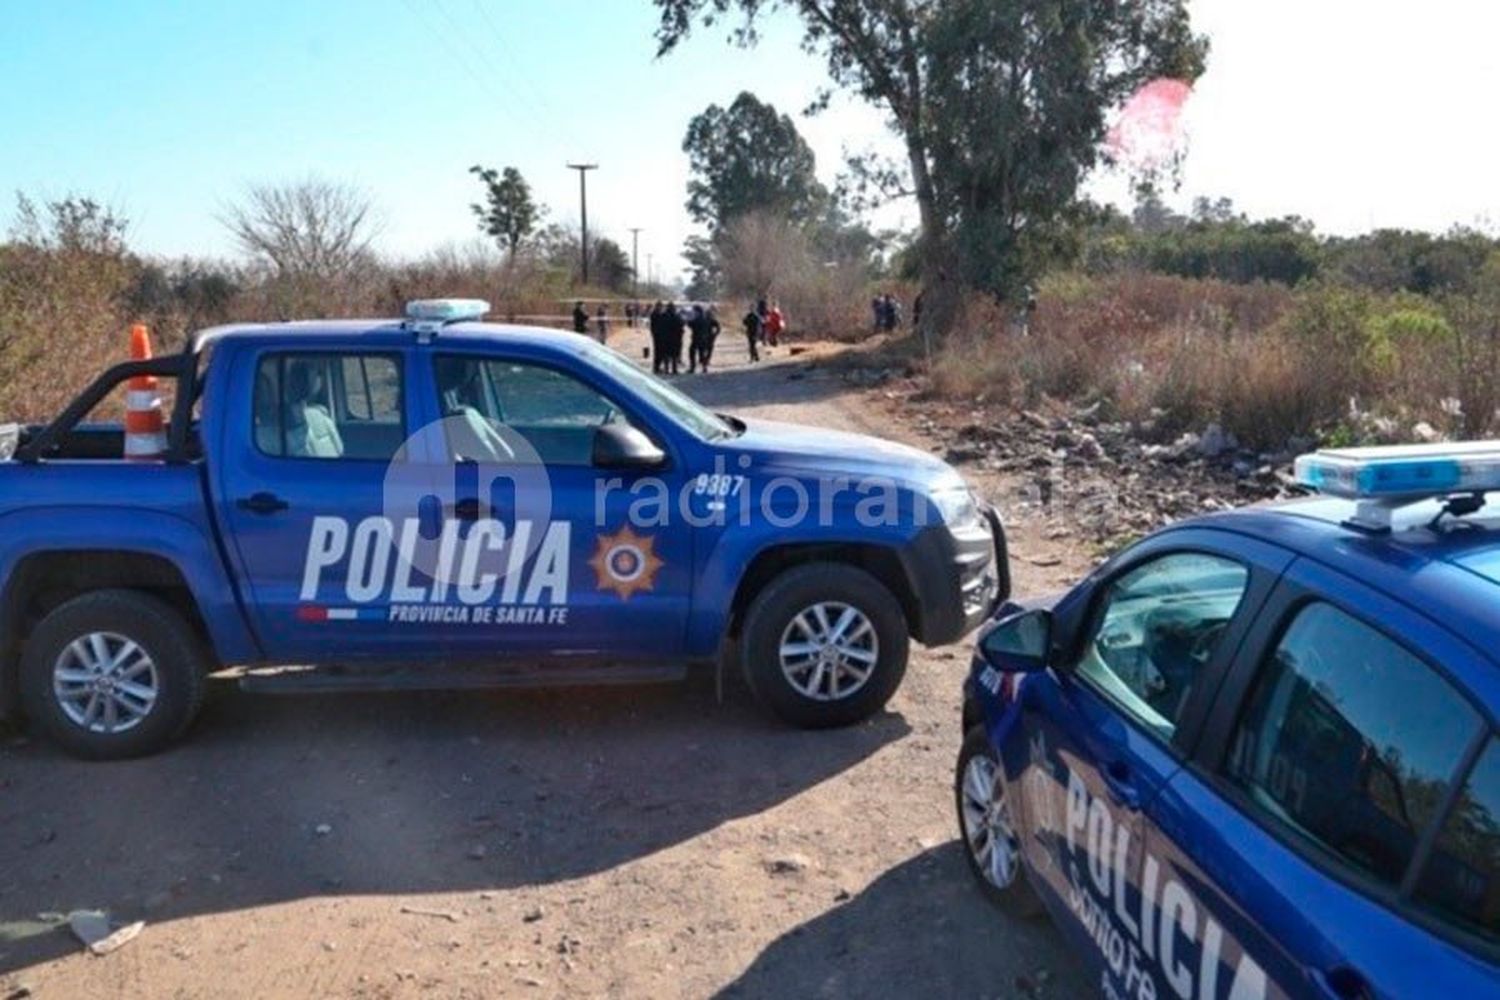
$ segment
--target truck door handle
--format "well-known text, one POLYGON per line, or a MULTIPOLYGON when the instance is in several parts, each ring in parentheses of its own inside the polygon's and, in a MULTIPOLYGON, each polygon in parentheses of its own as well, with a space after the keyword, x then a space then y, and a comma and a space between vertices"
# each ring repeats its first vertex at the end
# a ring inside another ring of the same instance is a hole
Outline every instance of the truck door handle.
POLYGON ((481 504, 477 498, 465 498, 445 507, 444 512, 447 517, 464 521, 476 521, 480 519, 481 513, 481 504))
POLYGON ((242 498, 236 501, 236 505, 241 509, 260 515, 268 515, 286 510, 290 507, 288 502, 272 493, 266 492, 258 492, 247 498, 242 498))
POLYGON ((1112 761, 1103 769, 1103 780, 1110 797, 1118 804, 1131 811, 1138 811, 1140 807, 1140 796, 1133 779, 1132 771, 1129 765, 1122 761, 1112 761))

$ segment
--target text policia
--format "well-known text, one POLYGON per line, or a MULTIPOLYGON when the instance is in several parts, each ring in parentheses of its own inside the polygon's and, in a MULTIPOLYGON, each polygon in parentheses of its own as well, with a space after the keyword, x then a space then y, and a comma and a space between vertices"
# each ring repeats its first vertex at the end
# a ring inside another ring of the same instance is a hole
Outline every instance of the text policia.
POLYGON ((313 522, 306 551, 300 599, 309 603, 320 601, 324 571, 343 565, 341 601, 354 606, 356 618, 358 606, 389 603, 390 608, 379 617, 393 621, 443 620, 481 623, 566 624, 572 526, 564 520, 540 524, 518 519, 512 533, 498 520, 481 519, 468 523, 466 533, 459 521, 445 520, 437 539, 424 538, 419 518, 396 521, 380 516, 366 518, 353 527, 341 517, 317 516, 313 522))
MULTIPOLYGON (((1232 972, 1227 1000, 1266 1000, 1268 981, 1263 969, 1211 916, 1185 885, 1170 874, 1158 858, 1146 851, 1138 892, 1132 892, 1127 875, 1133 832, 1130 824, 1118 821, 1102 798, 1091 794, 1078 773, 1068 770, 1063 842, 1066 846, 1067 902, 1102 952, 1107 968, 1126 995, 1141 1000, 1156 1000, 1155 971, 1174 995, 1182 1000, 1216 1000, 1220 995, 1221 962, 1227 960, 1232 972), (1198 962, 1191 962, 1196 949, 1198 962)), ((1055 783, 1047 779, 1027 784, 1034 808, 1047 806, 1034 800, 1055 783)))

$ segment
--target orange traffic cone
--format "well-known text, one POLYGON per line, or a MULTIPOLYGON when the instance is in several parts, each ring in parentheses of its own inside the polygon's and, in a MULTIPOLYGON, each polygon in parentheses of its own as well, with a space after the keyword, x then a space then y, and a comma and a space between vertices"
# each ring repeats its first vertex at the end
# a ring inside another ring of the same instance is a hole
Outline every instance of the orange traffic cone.
MULTIPOLYGON (((165 425, 157 377, 153 376, 136 376, 128 382, 125 421, 124 457, 128 460, 150 461, 163 459, 166 451, 165 425)), ((132 360, 145 360, 153 357, 148 328, 142 324, 134 324, 130 330, 130 354, 132 360)))

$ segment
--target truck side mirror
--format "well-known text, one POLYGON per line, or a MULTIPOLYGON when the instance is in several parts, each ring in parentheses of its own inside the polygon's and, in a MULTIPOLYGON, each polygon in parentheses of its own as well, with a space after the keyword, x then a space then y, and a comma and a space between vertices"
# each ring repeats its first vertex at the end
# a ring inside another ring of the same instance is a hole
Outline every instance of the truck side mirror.
POLYGON ((1013 673, 1031 673, 1045 670, 1048 664, 1053 624, 1052 613, 1046 610, 1017 610, 1004 616, 979 640, 978 649, 985 662, 999 671, 1013 673))
POLYGON ((633 469, 642 470, 657 469, 666 464, 666 455, 648 436, 638 429, 623 423, 606 423, 597 428, 594 435, 592 449, 592 463, 594 467, 604 469, 633 469))

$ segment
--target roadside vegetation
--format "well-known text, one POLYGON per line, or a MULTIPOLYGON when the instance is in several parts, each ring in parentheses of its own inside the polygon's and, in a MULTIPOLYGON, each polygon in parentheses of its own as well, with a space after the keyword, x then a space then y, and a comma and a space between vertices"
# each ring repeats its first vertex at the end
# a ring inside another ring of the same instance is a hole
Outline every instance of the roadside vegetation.
MULTIPOLYGON (((811 114, 841 89, 889 111, 907 163, 853 154, 834 184, 826 184, 793 116, 746 91, 688 121, 681 146, 691 168, 684 205, 699 229, 681 249, 690 269, 684 286, 640 282, 629 253, 610 236, 591 234, 585 288, 580 232, 553 220, 516 167, 473 165, 476 239, 403 260, 378 255, 379 207, 359 189, 316 178, 249 187, 220 216, 240 255, 232 260, 153 260, 131 249, 127 219, 82 195, 41 202, 19 195, 12 229, 0 247, 0 415, 33 421, 51 414, 118 354, 127 323, 148 322, 165 350, 196 329, 227 321, 397 315, 407 299, 438 295, 488 298, 500 319, 558 321, 576 299, 719 301, 728 327, 748 301, 779 302, 795 336, 857 340, 872 332, 871 299, 892 292, 903 307, 904 331, 921 326, 906 348, 930 392, 946 399, 1044 410, 1050 405, 1092 410, 1160 441, 1215 425, 1240 447, 1276 453, 1307 442, 1389 441, 1495 433, 1500 367, 1500 242, 1481 230, 1457 228, 1443 235, 1390 230, 1349 237, 1322 236, 1303 218, 1249 219, 1226 200, 1200 199, 1186 216, 1170 210, 1156 192, 1172 176, 1173 161, 1123 165, 1108 122, 1121 105, 1164 85, 1185 95, 1211 55, 1178 0, 1124 7, 1096 18, 1089 4, 1062 2, 1044 23, 1022 3, 958 0, 941 5, 786 3, 804 23, 807 46, 828 58, 830 90, 812 102, 811 114), (1127 168, 1139 185, 1132 213, 1089 203, 1080 186, 1093 170, 1127 168), (875 232, 865 220, 874 204, 912 198, 921 220, 914 232, 875 232), (1025 87, 1005 67, 1031 67, 1025 87), (1088 36, 1093 45, 1066 45, 1059 38, 1088 36), (956 67, 973 86, 955 91, 956 67)), ((657 0, 661 56, 734 11, 732 42, 752 45, 765 5, 745 0, 657 0)))
POLYGON ((1142 224, 1116 219, 1086 236, 1073 269, 1044 276, 1029 309, 976 300, 931 366, 933 386, 940 394, 1036 407, 1048 400, 1100 407, 1163 440, 1216 423, 1244 446, 1271 451, 1314 439, 1333 444, 1482 436, 1495 432, 1500 374, 1500 243, 1480 233, 1459 229, 1445 236, 1387 231, 1346 239, 1322 239, 1298 219, 1254 224, 1239 217, 1179 219, 1156 231, 1142 224))

